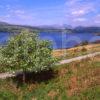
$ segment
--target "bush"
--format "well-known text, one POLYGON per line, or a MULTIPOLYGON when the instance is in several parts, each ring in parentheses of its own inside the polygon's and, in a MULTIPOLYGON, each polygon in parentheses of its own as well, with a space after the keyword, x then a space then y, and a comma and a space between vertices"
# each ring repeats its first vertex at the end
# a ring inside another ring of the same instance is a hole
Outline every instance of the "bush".
POLYGON ((86 52, 88 50, 84 47, 82 47, 81 51, 84 52, 86 52))
POLYGON ((2 61, 1 61, 3 65, 3 68, 7 71, 11 71, 22 70, 23 72, 30 71, 36 72, 40 72, 44 70, 48 70, 55 64, 56 60, 57 59, 53 58, 51 52, 52 54, 52 50, 51 43, 49 41, 43 40, 39 40, 38 35, 36 33, 32 33, 28 31, 22 31, 19 35, 15 35, 17 36, 11 38, 9 41, 7 46, 5 47, 3 47, 2 52, 2 58, 1 56, 2 61))
POLYGON ((90 43, 87 41, 83 41, 80 45, 82 46, 87 45, 90 43))

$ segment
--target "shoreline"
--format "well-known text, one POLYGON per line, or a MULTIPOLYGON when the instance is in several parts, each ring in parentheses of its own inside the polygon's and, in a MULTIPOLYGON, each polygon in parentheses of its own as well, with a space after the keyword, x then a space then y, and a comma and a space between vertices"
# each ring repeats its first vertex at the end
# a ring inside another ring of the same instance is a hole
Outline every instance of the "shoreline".
MULTIPOLYGON (((81 46, 83 46, 95 44, 100 44, 100 40, 99 40, 85 44, 83 44, 81 43, 76 45, 72 47, 67 48, 63 48, 53 49, 54 50, 58 50, 65 49, 69 49, 81 46)), ((84 42, 83 41, 83 43, 84 43, 84 42)))

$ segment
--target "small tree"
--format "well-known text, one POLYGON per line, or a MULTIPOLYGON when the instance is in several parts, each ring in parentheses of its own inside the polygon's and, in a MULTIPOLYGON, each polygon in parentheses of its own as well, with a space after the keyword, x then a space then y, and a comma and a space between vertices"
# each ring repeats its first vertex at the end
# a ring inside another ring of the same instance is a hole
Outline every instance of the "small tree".
POLYGON ((25 81, 25 72, 27 71, 40 72, 45 70, 49 70, 55 63, 55 58, 53 58, 51 52, 52 54, 52 50, 51 43, 49 41, 41 40, 39 39, 37 34, 36 33, 32 33, 28 31, 22 31, 19 35, 15 35, 17 36, 11 38, 8 43, 8 45, 2 49, 2 64, 4 64, 4 69, 7 71, 11 71, 22 70, 23 72, 23 81, 25 81))

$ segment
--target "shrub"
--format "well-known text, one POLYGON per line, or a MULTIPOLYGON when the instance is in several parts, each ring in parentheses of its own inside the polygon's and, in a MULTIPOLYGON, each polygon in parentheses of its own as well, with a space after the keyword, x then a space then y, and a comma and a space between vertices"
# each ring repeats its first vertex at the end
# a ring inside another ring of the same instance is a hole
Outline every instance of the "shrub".
POLYGON ((86 52, 88 50, 84 47, 82 47, 81 51, 84 52, 86 52))
POLYGON ((6 71, 11 71, 22 70, 23 72, 30 71, 36 72, 40 72, 44 70, 48 70, 55 64, 56 60, 57 59, 53 58, 51 52, 52 54, 52 50, 51 43, 48 41, 44 40, 40 40, 38 37, 37 33, 32 33, 28 31, 22 31, 22 32, 14 37, 11 38, 8 42, 7 46, 5 47, 3 47, 2 52, 2 64, 4 64, 4 66, 3 66, 6 71))
POLYGON ((90 43, 87 41, 83 41, 80 45, 82 46, 87 45, 90 43))

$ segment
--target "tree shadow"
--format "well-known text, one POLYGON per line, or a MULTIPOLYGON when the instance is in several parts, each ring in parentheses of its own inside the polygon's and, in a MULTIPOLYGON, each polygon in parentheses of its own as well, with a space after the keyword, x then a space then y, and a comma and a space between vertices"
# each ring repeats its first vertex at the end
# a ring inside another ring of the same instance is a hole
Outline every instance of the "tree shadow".
POLYGON ((15 75, 17 76, 13 78, 14 83, 17 83, 17 87, 19 87, 23 85, 24 84, 31 84, 35 83, 33 84, 38 83, 42 83, 40 82, 48 83, 49 80, 53 79, 57 76, 57 72, 55 72, 51 69, 47 71, 43 71, 38 73, 30 72, 26 72, 25 75, 25 83, 23 83, 23 74, 21 73, 17 75, 15 75))

